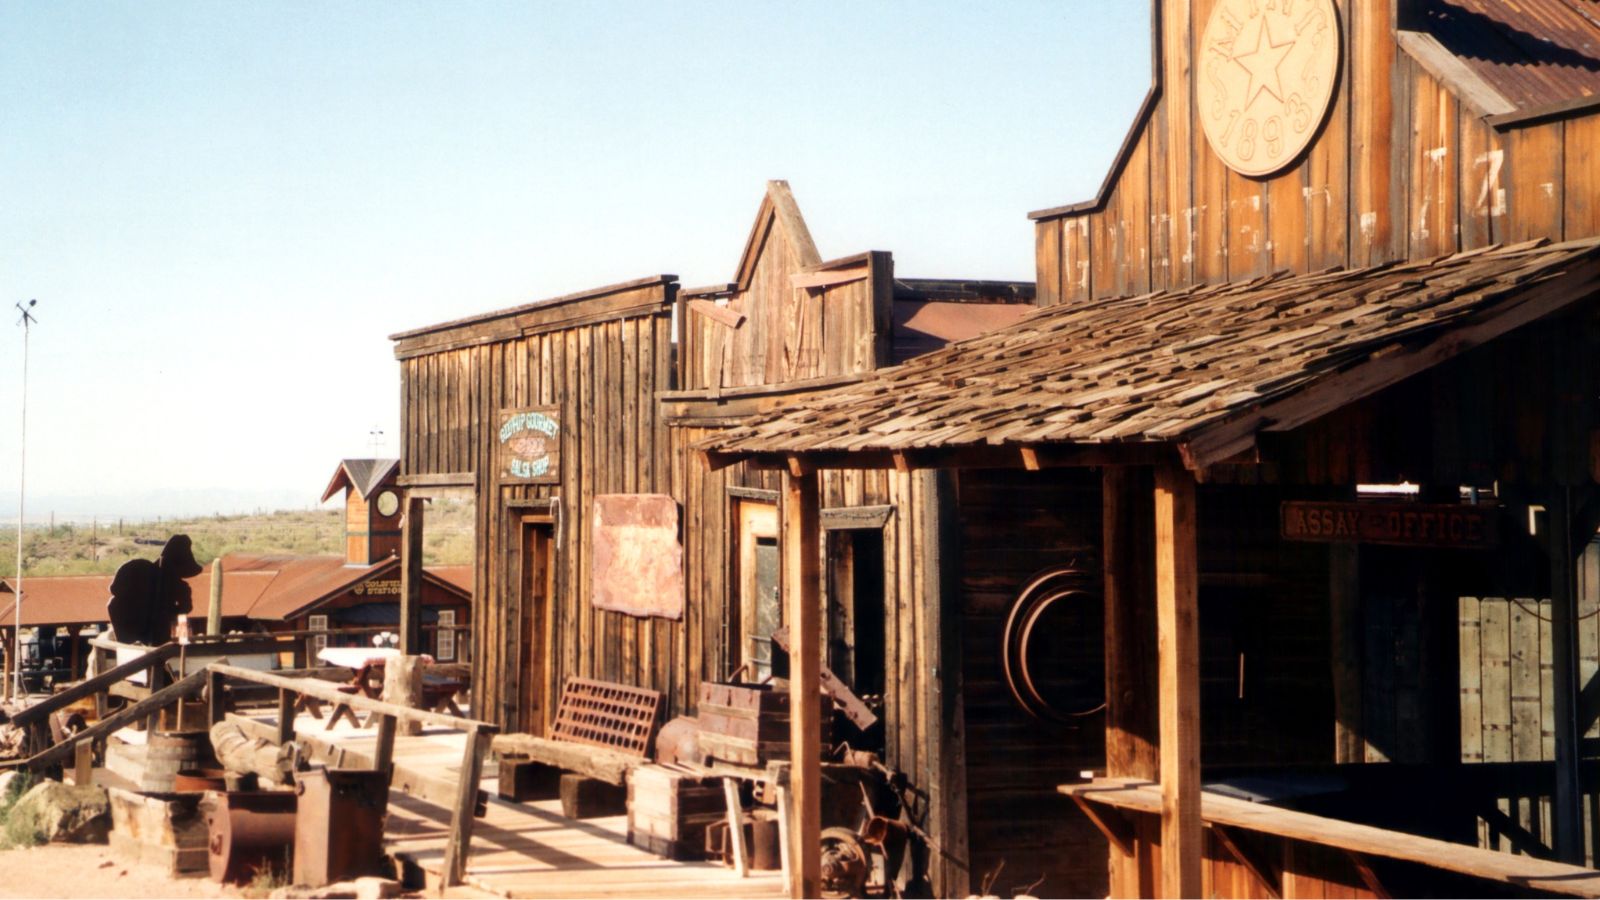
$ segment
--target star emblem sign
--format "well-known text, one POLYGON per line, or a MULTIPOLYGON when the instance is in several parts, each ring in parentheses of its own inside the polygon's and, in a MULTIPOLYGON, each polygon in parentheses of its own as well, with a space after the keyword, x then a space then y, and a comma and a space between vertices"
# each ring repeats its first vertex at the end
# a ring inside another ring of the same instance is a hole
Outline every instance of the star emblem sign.
POLYGON ((1249 73, 1249 85, 1245 93, 1246 99, 1243 108, 1249 108, 1261 91, 1267 91, 1281 103, 1285 99, 1278 68, 1295 45, 1292 39, 1280 44, 1273 43, 1266 15, 1255 18, 1258 25, 1256 39, 1250 52, 1237 54, 1233 60, 1249 73))

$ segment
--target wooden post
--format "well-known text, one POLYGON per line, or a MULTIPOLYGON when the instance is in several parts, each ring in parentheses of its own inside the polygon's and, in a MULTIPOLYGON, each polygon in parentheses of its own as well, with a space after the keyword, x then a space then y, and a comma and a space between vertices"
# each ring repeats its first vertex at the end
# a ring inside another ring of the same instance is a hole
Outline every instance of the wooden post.
POLYGON ((424 498, 407 495, 406 512, 402 525, 400 617, 400 653, 413 657, 421 652, 421 630, 423 567, 424 498))
POLYGON ((75 746, 74 751, 73 784, 77 786, 87 786, 92 784, 93 755, 94 741, 82 741, 75 746))
POLYGON ((796 818, 790 837, 793 842, 789 886, 791 897, 817 897, 820 877, 821 751, 820 741, 821 679, 819 555, 820 545, 818 475, 805 467, 797 475, 792 469, 783 475, 782 590, 790 640, 791 726, 791 809, 796 818))
POLYGON ((12 649, 14 645, 10 633, 11 629, 0 629, 0 656, 4 661, 4 685, 0 689, 0 698, 8 701, 13 699, 15 678, 12 669, 12 649))
MULTIPOLYGON (((1160 781, 1157 710, 1160 704, 1152 689, 1158 684, 1155 585, 1154 479, 1149 468, 1107 467, 1102 470, 1104 631, 1106 693, 1105 750, 1107 776, 1137 778, 1154 782, 1160 781)), ((1112 897, 1151 897, 1156 887, 1148 881, 1149 867, 1138 864, 1138 843, 1123 847, 1110 843, 1109 890, 1112 897)))
POLYGON ((1330 649, 1335 720, 1334 725, 1334 750, 1336 763, 1365 763, 1365 734, 1362 713, 1365 636, 1359 574, 1359 547, 1353 543, 1335 543, 1329 547, 1330 649))
POLYGON ((279 693, 277 710, 278 714, 277 735, 277 744, 282 745, 293 741, 295 736, 294 721, 295 721, 294 694, 286 688, 280 688, 279 693))
MULTIPOLYGON (((149 668, 147 677, 148 687, 152 696, 167 685, 168 681, 165 660, 158 660, 149 668)), ((159 731, 162 711, 159 707, 151 710, 146 722, 146 730, 150 735, 159 731)))
POLYGON ((1153 479, 1149 468, 1106 467, 1102 473, 1106 694, 1106 767, 1108 776, 1138 778, 1159 781, 1157 706, 1149 692, 1157 682, 1154 565, 1154 532, 1153 479))
POLYGON ((1157 468, 1155 490, 1156 586, 1160 696, 1159 723, 1159 752, 1162 796, 1161 897, 1198 897, 1201 892, 1202 825, 1200 811, 1199 647, 1195 481, 1187 471, 1172 465, 1157 468))
POLYGON ((1554 822, 1554 849, 1558 859, 1576 865, 1584 865, 1583 830, 1583 800, 1579 769, 1580 755, 1578 743, 1582 736, 1578 718, 1579 674, 1577 664, 1577 562, 1574 545, 1571 495, 1569 488, 1557 487, 1551 491, 1547 505, 1549 526, 1546 531, 1551 577, 1552 684, 1555 727, 1555 764, 1556 780, 1552 811, 1554 822))
POLYGON ((481 777, 484 758, 489 748, 491 735, 473 727, 467 733, 455 806, 440 879, 440 892, 463 883, 474 824, 479 782, 481 777))
POLYGON ((374 771, 389 772, 392 778, 394 748, 397 729, 397 718, 392 715, 379 715, 379 720, 373 767, 374 771))
POLYGON ((221 635, 223 584, 224 575, 221 556, 213 560, 211 571, 209 604, 206 631, 206 635, 221 635))
POLYGON ((212 727, 225 720, 226 714, 224 677, 219 673, 208 670, 207 687, 208 727, 212 727))
POLYGON ((741 878, 746 877, 748 873, 748 866, 743 834, 743 817, 737 779, 726 777, 722 779, 726 808, 726 819, 728 827, 728 845, 731 851, 734 869, 741 878))
POLYGON ((69 681, 75 681, 80 679, 81 650, 79 637, 81 630, 81 625, 68 625, 66 628, 69 640, 69 681))

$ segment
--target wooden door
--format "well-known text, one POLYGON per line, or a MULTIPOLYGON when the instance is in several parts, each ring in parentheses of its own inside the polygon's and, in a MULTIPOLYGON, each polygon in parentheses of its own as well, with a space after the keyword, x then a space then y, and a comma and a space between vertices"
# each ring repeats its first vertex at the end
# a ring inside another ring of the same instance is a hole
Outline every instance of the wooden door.
POLYGON ((519 549, 520 553, 519 606, 521 611, 518 707, 522 731, 543 737, 554 713, 557 687, 554 683, 551 621, 554 590, 553 565, 554 524, 546 517, 527 517, 521 521, 519 549))

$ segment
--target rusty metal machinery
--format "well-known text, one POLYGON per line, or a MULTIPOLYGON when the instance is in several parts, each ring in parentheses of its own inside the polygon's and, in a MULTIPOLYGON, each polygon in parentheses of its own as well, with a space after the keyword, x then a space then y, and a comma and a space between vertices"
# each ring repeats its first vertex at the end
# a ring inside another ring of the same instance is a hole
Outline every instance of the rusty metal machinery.
POLYGON ((300 802, 292 837, 294 848, 294 883, 315 887, 375 873, 381 867, 384 819, 387 811, 389 772, 367 770, 315 768, 297 775, 295 788, 300 802))
POLYGON ((1102 666, 1097 659, 1086 676, 1093 686, 1065 699, 1052 691, 1039 657, 1058 666, 1063 662, 1057 654, 1036 652, 1036 645, 1044 641, 1071 635, 1071 629, 1047 625, 1047 617, 1092 612, 1097 621, 1101 614, 1097 580, 1093 571, 1076 562, 1044 569, 1027 582, 1012 605, 1002 636, 1001 659, 1005 683, 1015 702, 1031 716, 1049 721, 1068 722, 1100 712, 1105 708, 1102 666))
POLYGON ((867 849, 856 831, 842 827, 830 827, 821 831, 821 873, 818 890, 823 898, 848 898, 864 896, 868 878, 872 868, 867 849))
POLYGON ((297 797, 289 791, 211 793, 207 797, 208 844, 210 875, 216 881, 234 884, 247 884, 260 872, 288 873, 290 864, 289 854, 294 841, 297 797))

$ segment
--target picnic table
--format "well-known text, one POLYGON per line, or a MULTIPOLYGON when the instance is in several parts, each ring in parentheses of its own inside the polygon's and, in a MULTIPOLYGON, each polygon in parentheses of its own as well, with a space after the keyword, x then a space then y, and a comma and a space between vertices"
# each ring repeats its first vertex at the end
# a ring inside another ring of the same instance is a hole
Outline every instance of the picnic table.
MULTIPOLYGON (((400 656, 399 649, 380 647, 327 647, 319 650, 316 658, 331 665, 350 669, 354 672, 348 683, 339 686, 340 692, 351 695, 360 694, 371 699, 381 699, 387 662, 400 656)), ((423 709, 461 717, 462 713, 453 698, 465 685, 458 679, 429 674, 425 668, 434 661, 425 654, 421 702, 423 709)), ((341 718, 348 718, 354 728, 362 728, 373 723, 369 720, 363 723, 349 704, 337 703, 325 727, 330 731, 341 718)), ((321 719, 320 701, 308 695, 301 695, 297 707, 306 710, 315 718, 321 719)))

